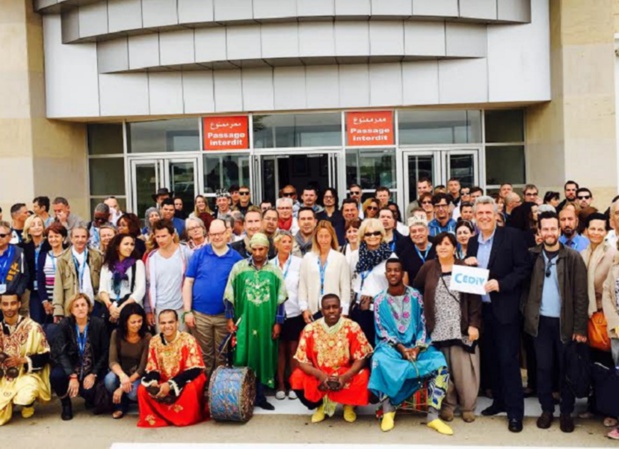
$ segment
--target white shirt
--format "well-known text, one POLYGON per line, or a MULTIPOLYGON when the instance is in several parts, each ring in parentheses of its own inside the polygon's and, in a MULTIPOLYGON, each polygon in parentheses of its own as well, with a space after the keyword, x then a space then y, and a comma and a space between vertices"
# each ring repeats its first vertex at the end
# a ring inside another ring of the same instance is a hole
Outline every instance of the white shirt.
POLYGON ((81 254, 78 254, 74 247, 71 248, 72 255, 75 261, 77 261, 76 272, 78 280, 78 284, 79 292, 83 293, 89 297, 92 304, 94 304, 94 290, 92 285, 90 269, 88 264, 86 261, 88 250, 84 250, 81 254))
POLYGON ((299 287, 300 273, 302 258, 292 255, 290 255, 288 260, 281 267, 279 264, 279 259, 276 257, 271 259, 271 263, 279 268, 282 272, 288 294, 288 299, 284 304, 285 308, 286 318, 293 318, 301 315, 302 311, 299 305, 298 291, 299 287))

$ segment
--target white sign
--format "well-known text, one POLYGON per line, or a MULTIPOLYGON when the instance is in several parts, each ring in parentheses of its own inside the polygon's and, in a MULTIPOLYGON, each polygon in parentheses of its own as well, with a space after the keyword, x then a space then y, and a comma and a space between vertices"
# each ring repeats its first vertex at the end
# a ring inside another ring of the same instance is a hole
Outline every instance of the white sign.
POLYGON ((463 265, 453 265, 450 286, 449 285, 450 290, 466 293, 469 293, 482 295, 486 294, 484 287, 485 284, 488 280, 489 274, 489 270, 481 268, 471 267, 463 265))

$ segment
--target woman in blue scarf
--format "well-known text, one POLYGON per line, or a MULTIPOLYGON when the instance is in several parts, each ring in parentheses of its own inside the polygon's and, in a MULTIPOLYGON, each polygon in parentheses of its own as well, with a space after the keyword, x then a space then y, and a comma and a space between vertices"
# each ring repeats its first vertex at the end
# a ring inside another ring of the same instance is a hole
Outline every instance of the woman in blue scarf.
POLYGON ((142 305, 146 289, 145 266, 139 258, 135 246, 135 237, 125 234, 118 234, 110 243, 104 258, 104 262, 102 267, 99 294, 100 301, 106 306, 107 311, 106 315, 109 331, 115 328, 123 307, 131 303, 142 305))

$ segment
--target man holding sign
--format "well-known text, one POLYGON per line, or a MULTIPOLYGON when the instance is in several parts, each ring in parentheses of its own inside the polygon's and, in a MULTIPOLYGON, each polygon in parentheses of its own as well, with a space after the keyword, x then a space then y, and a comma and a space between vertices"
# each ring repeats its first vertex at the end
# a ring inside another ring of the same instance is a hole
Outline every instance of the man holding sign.
POLYGON ((484 332, 484 337, 481 342, 482 374, 484 373, 484 362, 495 365, 494 372, 490 373, 491 384, 494 401, 491 406, 482 411, 482 415, 490 416, 507 411, 508 419, 508 429, 513 432, 519 432, 523 429, 524 401, 521 374, 519 364, 520 336, 520 306, 521 286, 528 273, 527 250, 525 241, 521 231, 513 228, 502 228, 497 226, 498 209, 493 197, 483 196, 476 199, 474 206, 475 219, 480 232, 478 237, 470 239, 465 264, 489 269, 489 279, 484 285, 483 305, 482 309, 484 332))

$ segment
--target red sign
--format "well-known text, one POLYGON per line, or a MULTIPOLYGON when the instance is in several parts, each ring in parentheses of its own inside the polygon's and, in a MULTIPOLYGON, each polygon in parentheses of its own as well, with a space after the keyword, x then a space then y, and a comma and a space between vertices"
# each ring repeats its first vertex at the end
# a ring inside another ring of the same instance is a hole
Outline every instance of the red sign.
POLYGON ((224 116, 222 117, 204 117, 203 122, 204 150, 224 150, 249 149, 248 116, 224 116))
POLYGON ((366 111, 364 112, 348 112, 346 116, 347 140, 349 146, 394 145, 393 111, 366 111))

